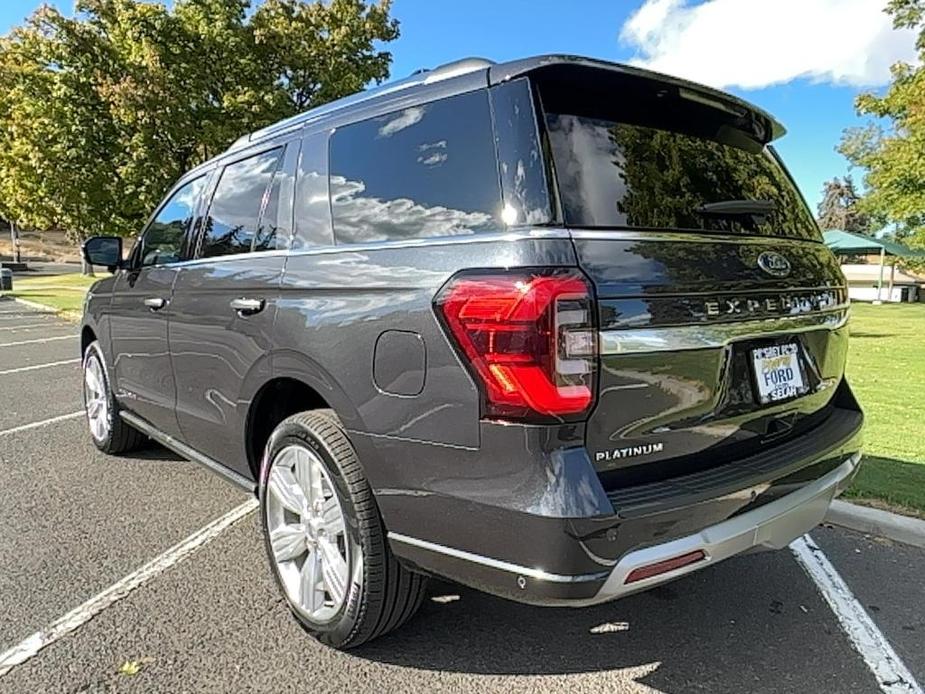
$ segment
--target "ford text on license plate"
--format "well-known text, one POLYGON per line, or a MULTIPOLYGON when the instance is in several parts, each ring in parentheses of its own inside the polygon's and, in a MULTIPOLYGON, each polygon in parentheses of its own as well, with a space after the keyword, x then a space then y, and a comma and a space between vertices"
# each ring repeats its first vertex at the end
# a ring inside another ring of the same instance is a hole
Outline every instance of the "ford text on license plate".
POLYGON ((800 367, 798 346, 795 342, 763 348, 753 349, 752 354, 759 399, 762 404, 786 399, 802 394, 807 390, 800 367))

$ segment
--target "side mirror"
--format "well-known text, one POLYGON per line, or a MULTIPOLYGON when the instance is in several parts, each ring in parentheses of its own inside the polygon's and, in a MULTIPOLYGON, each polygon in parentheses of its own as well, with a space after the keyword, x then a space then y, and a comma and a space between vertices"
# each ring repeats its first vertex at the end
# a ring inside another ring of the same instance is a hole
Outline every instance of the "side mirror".
POLYGON ((122 238, 111 236, 96 236, 88 239, 82 244, 81 250, 84 258, 89 265, 104 266, 112 272, 122 264, 122 238))

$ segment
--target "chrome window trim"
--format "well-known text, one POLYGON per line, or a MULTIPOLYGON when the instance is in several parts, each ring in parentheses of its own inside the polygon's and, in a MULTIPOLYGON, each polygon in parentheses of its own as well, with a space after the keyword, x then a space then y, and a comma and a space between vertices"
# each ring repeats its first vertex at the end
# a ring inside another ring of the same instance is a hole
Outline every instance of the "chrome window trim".
POLYGON ((601 355, 617 355, 683 351, 720 348, 734 341, 821 330, 833 331, 843 328, 848 322, 848 304, 842 304, 823 311, 768 319, 723 323, 631 329, 604 330, 599 333, 599 346, 601 355))
POLYGON ((570 239, 569 232, 563 229, 529 229, 501 232, 478 233, 469 235, 448 236, 375 242, 361 244, 345 244, 293 250, 285 249, 234 254, 192 259, 169 264, 163 267, 189 267, 207 263, 237 261, 265 257, 286 256, 291 257, 321 255, 346 252, 363 252, 380 250, 492 242, 552 239, 570 239))
MULTIPOLYGON (((283 249, 192 259, 162 266, 177 267, 192 266, 206 262, 226 261, 285 255, 292 257, 318 255, 345 252, 363 252, 381 250, 506 241, 539 240, 551 239, 645 241, 679 241, 709 243, 762 244, 783 242, 819 246, 818 242, 809 239, 745 237, 687 232, 653 232, 630 230, 584 230, 559 227, 522 227, 503 231, 421 238, 379 241, 365 243, 339 244, 294 250, 283 249)), ((843 284, 819 289, 844 288, 843 284)), ((699 292, 706 294, 714 294, 717 292, 699 292)))

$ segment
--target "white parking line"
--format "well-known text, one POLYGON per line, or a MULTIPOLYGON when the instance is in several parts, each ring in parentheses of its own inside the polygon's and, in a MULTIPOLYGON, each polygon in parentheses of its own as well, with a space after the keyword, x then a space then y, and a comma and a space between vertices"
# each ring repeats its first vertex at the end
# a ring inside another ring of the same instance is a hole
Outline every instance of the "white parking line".
POLYGON ((6 331, 27 330, 39 328, 53 327, 74 327, 66 324, 61 324, 57 325, 53 323, 43 323, 39 324, 14 325, 8 326, 0 326, 0 331, 6 331))
POLYGON ((9 369, 0 371, 0 376, 10 374, 52 367, 80 362, 81 358, 75 358, 73 359, 63 360, 47 363, 9 369))
POLYGON ((75 334, 71 334, 69 335, 45 338, 4 343, 0 343, 0 348, 7 347, 43 343, 53 341, 69 339, 73 339, 79 337, 75 334))
POLYGON ((798 562, 814 582, 833 611, 852 643, 876 678, 881 690, 890 694, 922 694, 923 690, 884 636, 823 552, 807 534, 793 542, 790 547, 798 562))
POLYGON ((17 433, 41 427, 58 422, 78 417, 84 415, 84 410, 80 411, 58 416, 32 423, 23 425, 0 431, 0 437, 17 433))
POLYGON ((256 508, 258 504, 256 499, 250 499, 223 516, 202 528, 165 552, 111 586, 53 622, 44 629, 33 634, 15 646, 0 655, 0 679, 16 666, 25 662, 37 654, 40 650, 77 629, 101 612, 128 595, 137 588, 189 556, 256 508))

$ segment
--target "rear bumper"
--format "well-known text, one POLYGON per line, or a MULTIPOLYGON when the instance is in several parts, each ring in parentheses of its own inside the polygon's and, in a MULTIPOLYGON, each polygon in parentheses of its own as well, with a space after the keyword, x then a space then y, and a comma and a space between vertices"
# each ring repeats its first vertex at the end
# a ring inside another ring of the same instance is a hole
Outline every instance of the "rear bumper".
MULTIPOLYGON (((444 576, 481 590, 524 603, 549 606, 584 606, 602 603, 653 587, 739 554, 754 550, 782 548, 823 521, 832 500, 848 486, 858 470, 861 454, 855 451, 843 456, 829 472, 783 495, 756 507, 740 502, 741 512, 685 535, 631 550, 606 563, 598 556, 596 570, 582 573, 548 570, 549 562, 541 560, 535 565, 505 560, 392 531, 387 534, 394 552, 414 568, 444 576), (703 557, 692 563, 638 580, 629 580, 634 572, 693 553, 703 557)), ((522 543, 534 548, 538 557, 545 556, 544 548, 569 535, 572 546, 581 546, 589 554, 590 544, 576 536, 578 529, 573 520, 571 526, 545 538, 525 530, 522 543)), ((657 520, 626 521, 631 527, 643 522, 647 531, 660 524, 657 520)), ((754 499, 754 488, 740 490, 735 496, 754 499)), ((686 512, 696 517, 696 506, 686 512)))

